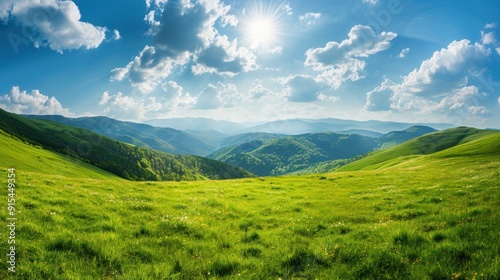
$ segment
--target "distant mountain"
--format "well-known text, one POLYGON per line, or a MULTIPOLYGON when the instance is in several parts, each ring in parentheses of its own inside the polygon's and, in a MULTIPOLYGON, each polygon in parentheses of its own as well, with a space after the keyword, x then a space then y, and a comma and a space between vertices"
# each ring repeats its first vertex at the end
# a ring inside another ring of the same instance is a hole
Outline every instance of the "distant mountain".
POLYGON ((185 131, 216 131, 224 134, 233 135, 238 134, 242 130, 248 127, 256 125, 256 123, 236 123, 227 121, 215 120, 207 118, 172 118, 168 119, 154 119, 146 121, 145 123, 153 126, 162 127, 167 127, 185 131))
MULTIPOLYGON (((450 128, 455 126, 450 124, 434 123, 430 124, 420 123, 408 123, 381 121, 372 120, 368 121, 359 121, 330 118, 320 119, 306 119, 302 118, 281 120, 268 122, 252 123, 253 122, 239 123, 216 120, 205 118, 174 118, 170 119, 158 119, 146 121, 146 123, 155 126, 172 128, 188 132, 192 134, 196 131, 198 135, 203 134, 206 130, 208 135, 213 135, 213 130, 223 134, 231 135, 258 132, 274 134, 297 135, 311 133, 336 132, 347 134, 353 134, 348 131, 357 131, 365 136, 369 136, 367 131, 384 134, 394 131, 400 131, 412 126, 422 125, 429 126, 438 130, 450 128)), ((377 137, 375 134, 370 137, 377 137)))
POLYGON ((384 135, 384 134, 377 132, 367 130, 357 129, 351 129, 347 130, 339 131, 334 131, 335 133, 342 134, 346 134, 350 135, 353 134, 357 134, 362 136, 366 136, 376 138, 378 138, 384 135))
POLYGON ((402 131, 393 131, 384 135, 379 138, 379 143, 383 144, 383 148, 387 148, 391 146, 394 146, 414 138, 430 133, 438 131, 428 126, 413 126, 402 131))
POLYGON ((218 160, 241 167, 257 175, 264 176, 286 174, 310 167, 312 165, 330 160, 348 158, 364 154, 378 147, 375 138, 366 137, 357 135, 345 135, 330 133, 318 133, 263 140, 257 140, 235 146, 224 148, 208 156, 210 158, 218 160))
MULTIPOLYGON (((281 137, 275 134, 246 134, 247 136, 260 137, 269 137, 269 139, 258 139, 233 146, 223 148, 209 155, 207 157, 241 167, 259 176, 278 175, 293 173, 299 174, 317 172, 327 172, 353 161, 354 158, 384 147, 392 146, 435 130, 429 127, 415 126, 398 132, 394 131, 376 138, 356 134, 316 133, 281 137)), ((240 139, 251 140, 244 137, 240 139)))
POLYGON ((469 157, 486 155, 492 157, 500 158, 500 132, 466 127, 459 127, 423 135, 423 136, 413 139, 391 148, 375 152, 361 159, 348 164, 338 169, 338 171, 347 171, 368 170, 381 169, 403 164, 410 161, 414 164, 410 165, 415 167, 415 160, 424 155, 429 155, 439 160, 445 159, 449 160, 455 157, 469 157))
POLYGON ((253 133, 245 133, 232 136, 225 137, 219 140, 219 145, 221 148, 225 147, 234 146, 258 140, 263 140, 279 138, 286 137, 287 135, 280 134, 276 134, 264 133, 255 132, 253 133))
POLYGON ((0 109, 0 129, 12 135, 25 142, 58 152, 87 163, 127 179, 136 180, 149 180, 153 181, 166 180, 226 179, 248 177, 253 176, 249 172, 237 167, 213 160, 194 156, 176 156, 155 150, 128 145, 84 129, 66 125, 49 120, 28 118, 7 112, 0 109))
POLYGON ((315 120, 311 119, 293 119, 270 122, 263 124, 247 128, 238 133, 251 132, 262 132, 280 134, 296 135, 310 133, 333 132, 355 130, 367 130, 384 134, 393 131, 400 131, 412 126, 421 125, 429 126, 438 129, 445 129, 455 126, 448 124, 419 124, 376 121, 363 121, 345 120, 329 118, 330 119, 319 119, 315 120))
POLYGON ((49 120, 68 125, 87 129, 96 133, 107 136, 116 140, 142 147, 147 147, 168 153, 177 154, 204 156, 212 152, 219 147, 218 142, 210 139, 191 135, 183 131, 170 128, 161 128, 143 124, 121 121, 106 117, 91 117, 71 118, 55 115, 27 115, 27 117, 32 118, 49 120))

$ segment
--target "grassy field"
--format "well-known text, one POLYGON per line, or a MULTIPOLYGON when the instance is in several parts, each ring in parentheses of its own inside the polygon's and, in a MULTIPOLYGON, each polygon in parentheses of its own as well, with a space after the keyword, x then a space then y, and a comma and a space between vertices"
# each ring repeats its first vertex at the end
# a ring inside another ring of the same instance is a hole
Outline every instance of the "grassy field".
MULTIPOLYGON (((77 162, 67 162, 64 157, 21 143, 5 135, 0 135, 1 152, 0 177, 7 184, 7 168, 16 167, 16 218, 16 274, 8 274, 6 261, 8 228, 3 226, 1 230, 0 279, 114 279, 497 279, 500 274, 500 151, 497 147, 500 140, 498 133, 482 137, 476 137, 459 146, 429 155, 412 155, 391 164, 387 168, 364 171, 333 172, 328 174, 217 181, 185 182, 130 182, 77 162)), ((1 221, 7 221, 7 189, 2 187, 1 221)))

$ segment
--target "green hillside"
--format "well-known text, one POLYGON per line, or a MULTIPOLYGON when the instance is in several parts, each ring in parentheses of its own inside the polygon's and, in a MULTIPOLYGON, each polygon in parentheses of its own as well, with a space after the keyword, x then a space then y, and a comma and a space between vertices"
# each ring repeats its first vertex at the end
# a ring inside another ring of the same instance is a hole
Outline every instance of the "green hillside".
POLYGON ((105 179, 110 179, 117 180, 122 179, 115 175, 102 170, 92 165, 80 161, 67 156, 44 149, 40 146, 36 145, 31 145, 21 141, 15 137, 0 130, 0 157, 4 168, 13 168, 35 174, 56 174, 62 176, 74 178, 105 179))
POLYGON ((144 148, 131 146, 86 130, 69 126, 46 120, 30 119, 0 110, 0 129, 30 144, 37 145, 64 154, 73 158, 93 165, 97 167, 127 179, 155 181, 162 180, 185 180, 239 178, 253 176, 249 172, 237 167, 200 157, 179 155, 177 156, 144 148))
MULTIPOLYGON (((9 168, 16 168, 16 275, 7 271, 9 249, 5 245, 0 256, 0 279, 321 279, 496 279, 500 273, 500 165, 499 133, 462 128, 449 134, 458 138, 445 145, 449 138, 439 135, 431 148, 428 136, 414 140, 413 152, 422 146, 422 153, 389 168, 354 172, 337 172, 316 175, 273 177, 218 181, 162 182, 131 182, 101 171, 94 167, 20 141, 5 133, 0 134, 0 177, 7 181, 9 168)), ((7 209, 7 188, 4 188, 2 208, 7 209)), ((0 237, 7 241, 8 227, 0 231, 0 237)), ((0 219, 6 221, 9 216, 7 211, 0 211, 0 219)))
POLYGON ((356 134, 320 133, 315 133, 292 136, 281 136, 273 134, 250 134, 237 136, 250 140, 254 137, 265 137, 260 139, 233 146, 223 148, 209 155, 207 157, 241 167, 257 175, 264 176, 290 174, 299 174, 322 173, 327 172, 346 164, 371 151, 396 145, 416 137, 436 130, 425 126, 414 126, 401 131, 394 131, 380 137, 369 137, 356 134))
POLYGON ((222 149, 208 156, 210 158, 222 161, 245 169, 257 175, 264 176, 285 174, 308 168, 312 165, 330 160, 351 158, 360 155, 364 154, 375 149, 378 145, 375 138, 367 137, 356 135, 344 135, 332 133, 315 133, 271 139, 253 141, 235 146, 222 149))
POLYGON ((67 118, 62 116, 52 115, 28 115, 29 118, 52 120, 56 122, 72 126, 83 128, 119 141, 132 144, 137 146, 146 147, 173 154, 196 155, 203 156, 208 154, 216 149, 216 145, 208 141, 204 141, 201 137, 196 137, 185 132, 169 128, 161 128, 143 124, 120 121, 106 117, 95 117, 67 118))
POLYGON ((484 150, 486 154, 494 154, 500 151, 500 146, 498 139, 500 136, 500 132, 464 127, 460 127, 441 131, 425 135, 389 149, 377 151, 357 161, 353 162, 338 169, 340 171, 373 170, 392 166, 405 163, 422 155, 427 155, 432 154, 435 156, 450 154, 464 154, 474 155, 478 153, 483 154, 480 150, 484 150), (476 142, 469 145, 464 145, 470 141, 490 142, 475 146, 476 142), (464 150, 469 148, 470 151, 464 150), (487 138, 483 137, 490 136, 487 138))

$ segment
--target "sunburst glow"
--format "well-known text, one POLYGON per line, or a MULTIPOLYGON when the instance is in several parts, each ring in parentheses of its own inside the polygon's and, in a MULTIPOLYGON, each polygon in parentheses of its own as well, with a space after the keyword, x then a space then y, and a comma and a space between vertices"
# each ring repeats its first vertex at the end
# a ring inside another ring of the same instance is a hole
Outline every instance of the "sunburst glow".
POLYGON ((282 7, 270 4, 266 6, 261 2, 257 3, 246 11, 246 17, 244 20, 244 29, 245 41, 249 42, 250 46, 255 49, 260 48, 265 49, 275 47, 280 39, 280 17, 282 13, 282 7))

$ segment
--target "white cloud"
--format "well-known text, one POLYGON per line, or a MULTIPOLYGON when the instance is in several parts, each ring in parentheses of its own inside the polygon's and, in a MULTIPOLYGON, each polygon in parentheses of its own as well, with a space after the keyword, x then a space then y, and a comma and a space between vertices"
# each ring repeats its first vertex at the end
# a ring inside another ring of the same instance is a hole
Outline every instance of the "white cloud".
POLYGON ((239 47, 236 39, 230 42, 227 36, 217 36, 212 44, 207 48, 200 51, 195 60, 196 64, 192 68, 193 73, 198 75, 205 73, 214 73, 222 75, 233 76, 241 72, 248 72, 257 69, 258 67, 255 61, 256 59, 255 55, 247 49, 243 47, 239 47))
POLYGON ((500 105, 500 96, 497 100, 499 105, 500 105))
POLYGON ((478 118, 489 113, 485 106, 480 105, 486 94, 479 91, 478 87, 468 84, 469 78, 481 72, 491 52, 483 45, 477 43, 473 44, 467 40, 451 42, 448 47, 435 52, 432 57, 422 62, 419 68, 414 70, 404 77, 401 83, 397 84, 387 79, 378 87, 367 94, 365 109, 369 111, 388 110, 403 112, 411 111, 426 114, 438 113, 444 116, 452 116, 461 120, 478 118))
POLYGON ((391 80, 385 78, 384 82, 373 90, 367 93, 367 100, 364 109, 368 111, 382 111, 391 109, 391 102, 390 100, 393 94, 393 89, 395 85, 391 80))
POLYGON ((366 3, 372 5, 376 5, 379 1, 380 0, 363 0, 363 3, 366 3))
POLYGON ((406 48, 402 50, 398 56, 400 58, 405 58, 407 54, 411 53, 410 52, 410 48, 406 48))
POLYGON ((122 38, 119 31, 115 29, 113 31, 113 40, 118 40, 122 39, 122 38))
POLYGON ((223 27, 229 25, 234 26, 238 24, 238 19, 229 13, 231 6, 225 4, 219 0, 199 0, 195 2, 187 0, 171 0, 167 1, 159 0, 151 1, 147 0, 146 6, 152 8, 145 17, 145 21, 151 26, 147 34, 153 36, 155 44, 151 46, 146 46, 140 54, 124 68, 114 68, 111 74, 111 80, 122 80, 127 78, 132 85, 139 88, 143 93, 151 92, 169 76, 176 67, 184 66, 192 61, 194 65, 190 68, 194 74, 211 73, 228 76, 233 76, 241 72, 248 72, 258 68, 255 59, 255 55, 245 48, 239 47, 237 40, 229 41, 228 37, 220 34, 214 25, 218 23, 223 27))
POLYGON ((216 85, 210 84, 202 90, 202 91, 197 97, 197 102, 193 109, 206 110, 215 109, 223 107, 227 108, 234 107, 242 98, 241 94, 238 91, 236 85, 232 84, 224 84, 219 81, 216 85))
POLYGON ((137 56, 124 68, 116 68, 112 70, 111 77, 111 81, 121 81, 127 77, 132 86, 137 87, 141 92, 146 93, 153 91, 162 79, 167 78, 176 66, 186 64, 189 59, 189 53, 187 52, 181 53, 176 56, 171 55, 170 53, 152 46, 145 46, 141 53, 137 56))
POLYGON ((95 26, 89 23, 80 21, 82 17, 77 6, 73 1, 51 0, 3 0, 0 4, 0 20, 7 22, 13 22, 30 30, 29 34, 29 38, 22 39, 29 39, 37 48, 47 46, 53 50, 61 53, 65 50, 84 48, 88 49, 97 48, 105 38, 106 28, 95 26))
POLYGON ((321 19, 322 15, 321 13, 307 13, 303 15, 300 15, 299 18, 299 22, 304 25, 307 26, 311 26, 317 24, 320 19, 321 19))
POLYGON ((489 32, 487 33, 483 31, 481 31, 481 33, 482 43, 486 45, 489 44, 495 44, 497 41, 494 32, 489 32))
POLYGON ((162 89, 164 90, 165 94, 161 101, 164 110, 172 110, 178 107, 190 107, 196 104, 196 98, 192 97, 188 92, 184 92, 184 89, 174 81, 170 81, 163 84, 162 89))
POLYGON ((305 75, 298 75, 294 76, 290 76, 285 78, 280 79, 281 84, 285 86, 283 90, 283 95, 291 102, 312 102, 317 101, 319 97, 322 93, 322 87, 313 77, 305 75))
POLYGON ((293 9, 291 7, 289 2, 284 2, 281 7, 282 12, 283 11, 289 16, 293 15, 293 9))
POLYGON ((104 108, 102 112, 106 115, 114 118, 138 121, 149 119, 156 118, 166 113, 172 112, 180 108, 189 108, 196 104, 196 98, 192 97, 188 92, 185 92, 183 88, 175 82, 169 81, 161 85, 164 94, 160 97, 155 97, 151 96, 147 97, 140 96, 140 97, 127 96, 120 92, 115 94, 111 94, 107 91, 103 93, 98 103, 98 105, 104 108))
POLYGON ((135 120, 133 121, 143 120, 147 119, 151 112, 158 112, 162 108, 162 104, 157 101, 155 97, 148 97, 143 99, 137 100, 130 96, 126 96, 119 92, 115 94, 110 95, 109 92, 104 92, 98 104, 101 106, 106 106, 103 113, 111 117, 123 120, 135 120))
POLYGON ((468 79, 468 75, 475 69, 481 69, 491 52, 483 45, 477 43, 473 44, 469 41, 464 39, 460 41, 454 41, 440 51, 436 51, 430 59, 423 61, 419 68, 414 70, 405 77, 398 91, 421 96, 446 95, 450 90, 466 86, 468 79))
POLYGON ((495 49, 498 55, 499 54, 500 56, 500 47, 499 47, 495 49))
POLYGON ((261 80, 255 80, 252 85, 248 92, 251 99, 259 99, 266 96, 269 96, 273 94, 272 91, 264 87, 261 80))
POLYGON ((21 114, 52 115, 54 114, 68 116, 74 115, 67 108, 63 108, 60 102, 55 97, 51 97, 41 94, 39 90, 32 90, 30 94, 25 91, 21 91, 19 87, 14 86, 9 93, 2 96, 0 96, 0 108, 14 113, 21 114))
POLYGON ((489 23, 487 24, 486 24, 484 28, 489 29, 493 29, 497 27, 497 23, 489 23))
POLYGON ((334 89, 338 88, 344 81, 348 80, 355 81, 363 78, 362 72, 366 65, 365 61, 359 58, 366 58, 374 54, 385 50, 390 47, 390 41, 398 35, 392 32, 383 32, 377 35, 373 31, 369 26, 357 25, 351 28, 348 34, 348 38, 339 43, 337 42, 328 42, 324 48, 309 49, 306 53, 307 58, 305 64, 307 66, 311 66, 314 70, 322 72, 318 78, 326 82, 334 89))
POLYGON ((459 111, 464 111, 475 115, 479 114, 483 114, 488 111, 482 106, 478 106, 477 103, 479 98, 485 96, 485 94, 480 92, 476 86, 468 86, 454 90, 453 90, 451 94, 446 96, 441 100, 437 106, 437 109, 444 111, 448 111, 452 110, 459 111))

